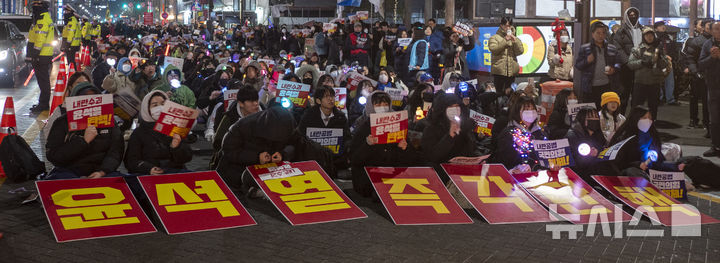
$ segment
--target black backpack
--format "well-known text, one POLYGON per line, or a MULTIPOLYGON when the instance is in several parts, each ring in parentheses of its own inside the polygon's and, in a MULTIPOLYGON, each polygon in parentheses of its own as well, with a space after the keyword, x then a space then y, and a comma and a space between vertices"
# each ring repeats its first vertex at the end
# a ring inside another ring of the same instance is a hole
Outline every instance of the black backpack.
POLYGON ((692 179, 694 185, 698 185, 702 184, 714 188, 720 188, 720 176, 717 175, 717 171, 720 170, 720 167, 711 161, 701 157, 694 156, 690 157, 683 157, 678 161, 686 165, 683 171, 686 175, 692 179))
POLYGON ((12 134, 5 137, 0 145, 0 161, 8 179, 7 179, 9 183, 19 183, 34 179, 36 176, 45 172, 45 165, 37 156, 23 138, 15 134, 12 134))

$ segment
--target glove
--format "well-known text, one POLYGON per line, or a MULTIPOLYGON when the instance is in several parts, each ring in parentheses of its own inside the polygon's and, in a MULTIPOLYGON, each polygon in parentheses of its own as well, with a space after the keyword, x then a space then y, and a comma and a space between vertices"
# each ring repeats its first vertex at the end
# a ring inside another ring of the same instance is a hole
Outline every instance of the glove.
POLYGON ((557 54, 555 54, 552 59, 554 64, 559 64, 560 58, 561 57, 557 54))
POLYGON ((208 129, 207 131, 206 129, 204 136, 207 141, 212 142, 214 138, 215 134, 213 130, 212 129, 208 129))

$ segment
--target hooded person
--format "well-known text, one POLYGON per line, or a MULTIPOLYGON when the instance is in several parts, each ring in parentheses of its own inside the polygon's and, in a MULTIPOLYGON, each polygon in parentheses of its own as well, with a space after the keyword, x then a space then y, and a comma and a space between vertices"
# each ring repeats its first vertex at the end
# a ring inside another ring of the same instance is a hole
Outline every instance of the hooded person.
POLYGON ((413 147, 408 147, 408 142, 404 139, 397 143, 381 144, 376 143, 377 138, 371 135, 370 114, 391 112, 391 98, 385 91, 375 91, 369 95, 369 99, 365 106, 365 115, 359 120, 359 124, 353 136, 351 147, 351 166, 353 189, 362 196, 366 197, 370 197, 373 192, 373 187, 364 169, 367 166, 392 167, 409 167, 421 164, 422 158, 419 153, 415 151, 413 147))
POLYGON ((247 186, 247 179, 241 178, 242 171, 245 171, 247 166, 271 163, 279 163, 283 161, 297 161, 296 150, 298 148, 299 134, 295 132, 295 120, 289 111, 280 107, 272 107, 267 110, 241 118, 229 128, 222 141, 221 154, 217 171, 230 186, 237 188, 244 184, 247 186))
POLYGON ((431 110, 428 114, 429 125, 424 128, 421 143, 424 158, 432 164, 445 184, 450 178, 444 173, 439 165, 450 161, 456 157, 471 157, 475 156, 476 137, 473 131, 475 127, 474 121, 469 118, 469 110, 455 94, 448 94, 443 92, 439 92, 435 94, 431 110))
POLYGON ((463 81, 462 73, 459 71, 449 71, 451 72, 446 72, 441 86, 443 91, 447 91, 451 89, 453 89, 458 86, 459 83, 463 81))
POLYGON ((571 169, 588 182, 592 182, 591 175, 613 175, 613 170, 609 164, 596 157, 604 148, 607 143, 601 128, 599 115, 597 109, 586 107, 580 109, 577 114, 571 127, 567 132, 564 138, 567 138, 570 145, 570 151, 575 164, 571 169))
POLYGON ((186 86, 181 84, 181 82, 183 79, 183 74, 178 68, 173 65, 169 65, 165 68, 162 80, 163 84, 153 90, 158 90, 171 93, 169 100, 187 107, 194 108, 196 107, 196 99, 194 94, 192 90, 186 86))
MULTIPOLYGON (((639 21, 640 13, 638 8, 630 7, 625 11, 621 28, 616 33, 612 35, 611 43, 616 46, 621 57, 627 59, 630 57, 633 49, 641 45, 643 37, 643 27, 639 21)), ((626 64, 621 69, 619 73, 620 83, 622 87, 621 98, 621 104, 620 113, 625 113, 625 109, 628 104, 629 98, 633 91, 635 83, 633 71, 626 64)))
POLYGON ((127 91, 139 97, 140 98, 139 94, 136 93, 136 87, 135 83, 131 80, 129 76, 132 71, 132 64, 128 58, 120 58, 115 68, 115 72, 112 73, 105 77, 102 83, 102 88, 109 93, 114 94, 123 91, 127 91))
POLYGON ((143 175, 152 175, 183 172, 186 171, 185 164, 192 160, 192 152, 189 145, 177 134, 171 137, 154 130, 154 127, 162 111, 164 103, 167 99, 167 93, 155 90, 151 92, 144 97, 139 110, 140 114, 139 126, 133 131, 128 142, 124 163, 129 173, 143 175))
POLYGON ((148 60, 144 59, 137 62, 140 64, 129 74, 130 78, 136 85, 136 90, 138 90, 138 94, 144 95, 148 93, 152 90, 162 85, 164 82, 161 78, 157 66, 153 60, 148 60))
POLYGON ((673 70, 669 58, 664 52, 656 36, 654 29, 650 27, 643 28, 643 40, 641 45, 633 49, 627 64, 628 68, 634 71, 634 79, 635 85, 632 95, 632 106, 643 105, 646 100, 653 119, 657 119, 660 90, 664 87, 665 77, 673 70))
POLYGON ((301 82, 304 84, 310 85, 311 87, 311 95, 312 93, 312 89, 314 89, 317 85, 320 75, 320 73, 316 67, 312 65, 307 64, 298 68, 296 72, 296 75, 301 78, 301 82))
MULTIPOLYGON (((122 161, 124 146, 123 135, 117 126, 99 129, 91 125, 84 130, 74 131, 69 131, 67 112, 54 122, 48 136, 45 147, 47 160, 55 166, 43 179, 71 179, 84 177, 97 178, 108 176, 122 176, 117 170, 122 161)), ((75 86, 70 93, 69 97, 88 95, 101 94, 101 90, 97 88, 87 81, 75 86)))

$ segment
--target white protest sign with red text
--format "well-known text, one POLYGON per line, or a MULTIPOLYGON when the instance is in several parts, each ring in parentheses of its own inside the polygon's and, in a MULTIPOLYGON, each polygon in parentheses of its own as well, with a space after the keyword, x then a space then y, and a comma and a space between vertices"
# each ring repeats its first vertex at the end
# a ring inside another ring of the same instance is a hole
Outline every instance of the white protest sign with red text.
POLYGON ((277 102, 280 102, 281 98, 288 98, 295 106, 302 107, 306 107, 311 86, 306 84, 294 82, 283 80, 279 80, 276 89, 276 98, 277 102))
POLYGON ((166 100, 158 120, 154 126, 154 130, 171 137, 175 134, 179 134, 183 138, 189 134, 190 130, 199 114, 197 110, 166 100))
POLYGON ((376 144, 384 144, 397 143, 407 138, 408 124, 408 112, 403 110, 403 111, 383 113, 378 113, 370 114, 371 130, 371 135, 377 140, 376 144))
POLYGON ((106 128, 114 126, 113 114, 114 110, 113 103, 113 94, 97 94, 99 95, 70 96, 65 99, 65 103, 67 110, 68 131, 83 130, 89 126, 94 126, 97 128, 106 128))
POLYGON ((366 167, 365 169, 377 194, 396 225, 421 225, 444 224, 466 224, 474 222, 458 204, 449 192, 432 167, 366 167))
POLYGON ((215 171, 147 176, 138 176, 138 179, 168 234, 176 234, 247 226, 257 224, 215 171))
POLYGON ((156 230, 134 197, 123 177, 106 177, 108 178, 36 181, 37 189, 47 217, 57 242, 63 242, 106 237, 130 235, 156 232, 156 230))
POLYGON ((229 90, 230 89, 223 91, 224 103, 224 108, 227 112, 229 105, 237 99, 237 95, 238 91, 237 89, 229 90))
POLYGON ((320 223, 362 218, 367 218, 366 214, 355 205, 344 193, 327 175, 315 161, 292 163, 286 162, 278 164, 272 163, 261 165, 248 166, 247 170, 269 199, 292 225, 298 225, 320 223))
POLYGON ((345 88, 334 88, 335 94, 335 105, 339 110, 343 110, 346 108, 347 102, 347 89, 345 88))
POLYGON ((486 136, 491 136, 492 134, 492 129, 495 122, 495 119, 491 117, 477 112, 472 110, 470 110, 470 118, 475 122, 476 126, 476 128, 475 132, 478 134, 482 133, 486 136))

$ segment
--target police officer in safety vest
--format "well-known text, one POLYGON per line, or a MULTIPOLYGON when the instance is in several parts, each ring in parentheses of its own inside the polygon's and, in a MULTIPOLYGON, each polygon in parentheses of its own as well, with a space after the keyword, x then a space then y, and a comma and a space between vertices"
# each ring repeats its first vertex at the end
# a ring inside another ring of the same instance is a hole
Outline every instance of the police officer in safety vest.
POLYGON ((77 19, 75 16, 75 11, 70 5, 66 4, 64 7, 63 16, 64 23, 65 25, 63 29, 62 36, 62 50, 65 54, 68 64, 74 66, 75 64, 75 54, 79 49, 80 42, 80 38, 78 34, 80 30, 77 19))
POLYGON ((32 15, 34 24, 29 33, 28 42, 26 52, 26 62, 32 63, 38 84, 41 92, 39 98, 38 104, 31 108, 31 112, 38 113, 49 109, 50 97, 50 68, 52 64, 53 49, 52 42, 55 37, 55 31, 53 22, 48 12, 49 4, 47 1, 35 0, 32 4, 32 15))

